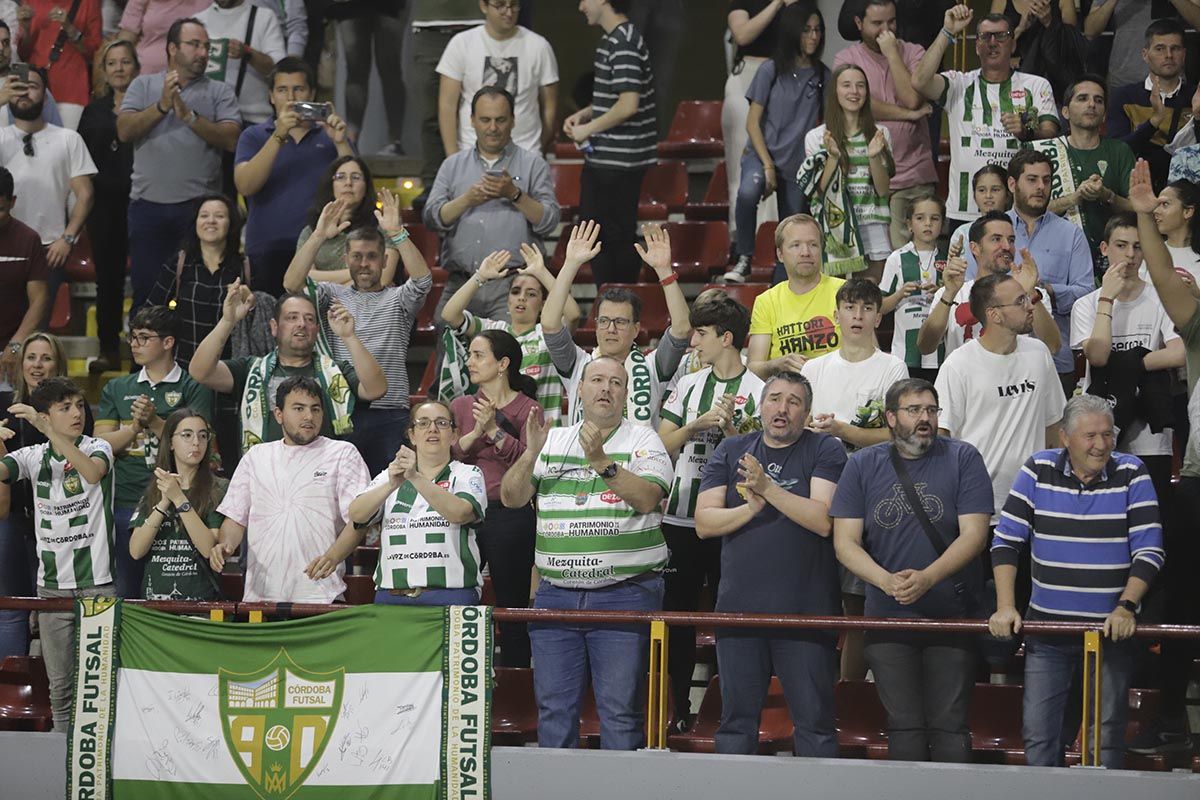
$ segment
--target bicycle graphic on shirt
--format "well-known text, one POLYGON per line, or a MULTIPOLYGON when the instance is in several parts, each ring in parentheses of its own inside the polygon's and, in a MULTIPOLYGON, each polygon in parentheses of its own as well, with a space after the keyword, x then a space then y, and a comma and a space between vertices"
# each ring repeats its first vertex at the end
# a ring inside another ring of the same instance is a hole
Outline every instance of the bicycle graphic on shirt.
MULTIPOLYGON (((898 483, 893 485, 892 495, 877 504, 874 511, 874 522, 883 529, 893 529, 905 519, 913 515, 913 510, 901 485, 898 483)), ((944 512, 944 506, 941 500, 935 495, 925 493, 926 483, 916 483, 915 488, 924 509, 931 521, 935 522, 941 519, 944 512)))

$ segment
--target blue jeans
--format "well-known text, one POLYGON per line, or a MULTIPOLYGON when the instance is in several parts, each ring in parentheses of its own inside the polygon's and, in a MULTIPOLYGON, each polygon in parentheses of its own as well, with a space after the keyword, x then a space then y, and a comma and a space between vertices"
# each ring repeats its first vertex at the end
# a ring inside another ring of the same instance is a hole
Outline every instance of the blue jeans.
POLYGON ((794 754, 798 756, 836 758, 839 754, 835 733, 834 684, 837 679, 837 654, 833 644, 797 637, 770 636, 757 633, 729 635, 718 632, 716 646, 722 703, 721 721, 715 737, 716 752, 720 753, 753 754, 758 751, 760 718, 773 673, 779 676, 794 728, 794 754))
POLYGON ((131 315, 144 305, 164 264, 174 264, 181 242, 194 220, 193 201, 164 204, 139 199, 130 201, 128 216, 130 276, 132 288, 132 298, 131 315))
MULTIPOLYGON (((753 254, 755 245, 757 213, 758 207, 764 196, 765 182, 765 170, 756 153, 748 149, 742 156, 740 182, 736 198, 735 217, 737 226, 736 237, 736 255, 749 256, 753 254)), ((777 173, 776 195, 780 220, 800 211, 803 199, 794 174, 789 175, 777 173)))
MULTIPOLYGON (((534 667, 534 688, 539 711, 538 747, 572 748, 577 746, 580 712, 590 672, 600 723, 601 748, 617 750, 636 750, 644 744, 644 707, 640 701, 646 666, 649 635, 645 625, 592 627, 567 624, 529 624, 529 631, 534 667)), ((647 573, 607 587, 588 590, 562 588, 541 580, 535 598, 535 609, 658 611, 662 608, 664 585, 661 575, 647 573)))
POLYGON ((474 605, 478 603, 481 591, 477 588, 456 588, 454 589, 426 589, 417 597, 392 594, 390 590, 384 589, 378 589, 375 598, 375 604, 392 605, 433 606, 468 605, 474 605))
MULTIPOLYGON (((1080 698, 1078 694, 1082 675, 1082 644, 1075 638, 1030 636, 1025 640, 1025 674, 1022 733, 1025 746, 1027 763, 1032 766, 1062 766, 1064 747, 1074 741, 1080 719, 1080 698)), ((1128 713, 1128 696, 1138 652, 1137 639, 1115 642, 1105 639, 1102 645, 1101 738, 1101 764, 1108 769, 1120 769, 1124 766, 1125 750, 1124 738, 1128 713)))
POLYGON ((148 556, 136 560, 132 558, 129 548, 131 534, 130 521, 135 509, 131 507, 114 506, 113 513, 115 532, 115 552, 113 560, 117 596, 126 599, 142 599, 144 569, 148 556))
POLYGON ((365 462, 372 477, 382 472, 395 457, 400 447, 408 441, 407 430, 409 426, 410 409, 374 408, 363 405, 355 408, 352 415, 353 429, 347 438, 357 449, 365 462))
MULTIPOLYGON (((35 582, 37 568, 33 521, 21 511, 14 508, 7 519, 0 520, 0 596, 16 596, 35 597, 35 582)), ((27 655, 30 639, 29 620, 29 611, 4 610, 0 612, 0 660, 9 655, 27 655)))

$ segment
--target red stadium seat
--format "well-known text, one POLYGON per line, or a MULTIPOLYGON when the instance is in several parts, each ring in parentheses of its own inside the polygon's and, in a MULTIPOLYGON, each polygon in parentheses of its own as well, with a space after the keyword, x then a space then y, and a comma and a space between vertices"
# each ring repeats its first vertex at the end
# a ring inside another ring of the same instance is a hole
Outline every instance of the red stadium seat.
POLYGON ((724 155, 724 145, 721 124, 722 101, 681 101, 677 107, 666 139, 658 144, 658 155, 663 158, 718 158, 724 155))
POLYGON ((977 760, 1023 765, 1024 761, 1024 744, 1021 732, 1023 690, 1021 686, 984 683, 976 683, 973 690, 968 723, 971 732, 972 748, 977 760))
POLYGON ((448 270, 441 267, 431 267, 431 272, 434 286, 437 287, 445 285, 448 279, 448 270))
POLYGON ((839 751, 843 757, 862 757, 870 748, 882 745, 887 752, 886 714, 873 683, 866 681, 850 681, 842 680, 835 685, 836 728, 839 751))
MULTIPOLYGON (((638 344, 645 346, 651 339, 660 338, 670 323, 665 297, 659 285, 643 283, 633 284, 618 284, 614 283, 601 286, 600 291, 609 288, 624 288, 634 293, 642 299, 641 320, 641 330, 637 337, 638 344)), ((596 342, 596 319, 600 304, 593 303, 591 312, 576 331, 575 340, 583 347, 593 346, 596 342)))
POLYGON ((703 292, 713 288, 721 290, 748 310, 752 312, 755 299, 770 287, 768 283, 748 283, 744 284, 709 284, 703 287, 703 292))
POLYGON ((69 254, 64 266, 67 283, 80 283, 95 282, 96 276, 91 244, 89 235, 86 227, 81 231, 79 239, 69 254))
MULTIPOLYGON (((706 689, 692 727, 688 732, 668 735, 668 745, 671 750, 683 752, 715 753, 715 735, 720 723, 721 713, 721 702, 719 676, 713 676, 706 689)), ((791 750, 794 731, 783 695, 781 683, 777 677, 772 677, 759 728, 759 753, 768 754, 791 750)))
POLYGON ((491 739, 494 746, 520 746, 537 740, 538 712, 534 693, 532 670, 528 668, 516 668, 496 667, 492 700, 491 739))
POLYGON ((437 234, 422 224, 406 225, 411 239, 420 252, 429 267, 433 267, 439 264, 440 256, 440 241, 437 234))
POLYGON ((778 223, 774 221, 766 221, 759 225, 755 239, 755 246, 751 261, 751 282, 769 282, 773 276, 777 260, 776 256, 775 233, 778 223))
POLYGON ((722 221, 700 222, 669 222, 664 226, 671 239, 672 260, 675 271, 679 273, 681 281, 707 283, 714 272, 723 272, 728 265, 730 241, 727 222, 722 221))
POLYGON ((638 218, 644 220, 666 220, 670 214, 682 213, 686 205, 687 197, 688 179, 686 165, 680 161, 668 161, 658 163, 651 167, 643 180, 638 209, 638 218))
POLYGON ((582 162, 584 155, 575 142, 564 139, 554 141, 554 154, 556 159, 582 162))
POLYGON ((436 330, 434 322, 434 314, 442 293, 431 291, 426 297, 424 303, 417 314, 415 328, 411 340, 414 345, 433 345, 436 338, 436 330))
POLYGON ((369 605, 374 603, 376 589, 373 575, 345 575, 346 589, 344 593, 345 603, 352 605, 369 605))
POLYGON ((580 201, 580 185, 583 165, 579 163, 562 163, 556 162, 549 165, 551 175, 555 188, 556 199, 561 209, 561 221, 567 223, 573 220, 579 209, 580 201))
POLYGON ((380 553, 380 546, 359 546, 355 550, 352 556, 352 564, 357 574, 373 575, 378 564, 380 553))
POLYGON ((50 331, 60 335, 66 333, 71 321, 71 299, 69 283, 63 282, 58 288, 53 303, 49 324, 50 331))
POLYGON ((702 200, 695 203, 689 202, 685 209, 685 219, 697 221, 713 221, 728 220, 730 201, 728 189, 728 181, 725 162, 721 161, 717 165, 711 177, 702 200))
POLYGON ((244 573, 222 573, 218 576, 223 601, 239 602, 243 599, 244 585, 244 573))
POLYGON ((23 731, 48 731, 54 726, 49 697, 49 687, 43 660, 39 657, 21 656, 7 656, 0 667, 0 730, 23 731))

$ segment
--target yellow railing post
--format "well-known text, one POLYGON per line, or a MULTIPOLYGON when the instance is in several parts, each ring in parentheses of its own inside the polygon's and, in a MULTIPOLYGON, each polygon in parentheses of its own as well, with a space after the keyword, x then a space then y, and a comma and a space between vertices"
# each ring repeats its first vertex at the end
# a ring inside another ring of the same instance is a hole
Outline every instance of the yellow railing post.
POLYGON ((668 652, 669 628, 663 620, 653 620, 650 624, 650 640, 646 730, 647 749, 666 749, 668 681, 668 652))
POLYGON ((224 622, 224 611, 220 609, 211 609, 210 612, 210 621, 219 622, 224 622))
POLYGON ((263 612, 259 610, 251 610, 249 613, 249 623, 262 623, 264 620, 263 612))
POLYGON ((1083 687, 1082 710, 1081 766, 1101 767, 1100 758, 1101 751, 1102 671, 1101 640, 1100 631, 1092 630, 1084 633, 1083 657, 1083 687))

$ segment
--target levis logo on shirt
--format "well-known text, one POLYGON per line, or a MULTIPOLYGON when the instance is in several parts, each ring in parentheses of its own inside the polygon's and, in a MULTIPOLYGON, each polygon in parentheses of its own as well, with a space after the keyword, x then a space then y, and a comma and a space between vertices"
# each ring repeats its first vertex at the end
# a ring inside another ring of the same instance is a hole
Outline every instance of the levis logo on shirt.
POLYGON ((1034 391, 1036 390, 1036 382, 1027 379, 1018 384, 1010 384, 996 387, 998 392, 998 396, 1002 398, 1015 396, 1034 391))

